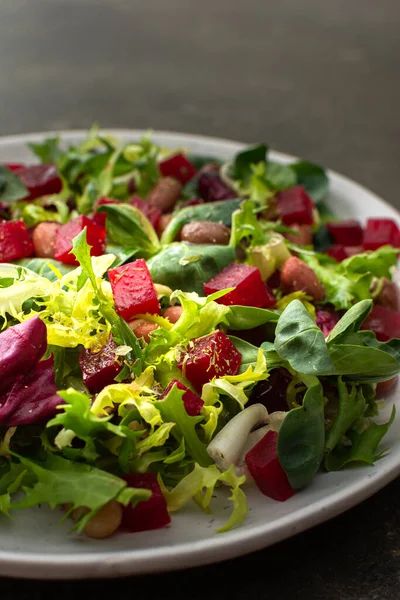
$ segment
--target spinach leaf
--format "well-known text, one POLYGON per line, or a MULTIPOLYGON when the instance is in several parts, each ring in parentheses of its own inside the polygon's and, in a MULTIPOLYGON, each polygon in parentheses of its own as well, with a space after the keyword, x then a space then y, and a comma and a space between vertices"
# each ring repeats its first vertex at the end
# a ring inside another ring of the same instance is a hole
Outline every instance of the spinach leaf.
POLYGON ((258 145, 250 146, 235 155, 232 166, 232 174, 233 178, 244 183, 248 181, 252 173, 252 165, 262 162, 266 162, 266 157, 268 149, 265 144, 260 144, 258 145))
POLYGON ((280 315, 276 312, 271 310, 247 306, 240 306, 232 305, 229 307, 230 311, 226 316, 228 327, 233 330, 239 331, 240 330, 246 330, 254 328, 269 322, 277 322, 280 315))
POLYGON ((172 219, 163 233, 161 239, 161 244, 167 244, 174 241, 184 225, 193 221, 205 221, 220 222, 227 226, 231 226, 232 215, 234 211, 238 209, 242 201, 239 197, 234 199, 201 204, 184 208, 175 213, 172 219))
POLYGON ((336 471, 341 469, 346 466, 362 463, 369 465, 373 465, 375 461, 382 457, 386 450, 376 453, 377 448, 384 435, 386 434, 391 424, 394 420, 396 412, 394 405, 388 422, 384 424, 370 423, 367 429, 360 433, 356 431, 351 431, 347 434, 351 442, 351 447, 340 446, 326 458, 325 466, 328 471, 336 471))
POLYGON ((303 185, 313 200, 317 203, 323 200, 328 191, 329 181, 325 171, 321 166, 305 161, 301 161, 289 165, 296 175, 298 184, 303 185))
POLYGON ((199 245, 180 243, 173 243, 162 248, 160 252, 148 260, 147 264, 154 282, 166 285, 174 290, 191 291, 197 292, 200 296, 204 295, 203 283, 207 282, 235 259, 235 253, 233 248, 229 246, 211 245, 199 245))
POLYGON ((354 382, 376 382, 393 377, 399 373, 400 369, 399 362, 390 354, 383 349, 353 344, 332 344, 329 348, 331 360, 333 364, 332 374, 348 376, 345 378, 354 382))
POLYGON ((278 459, 288 478, 290 484, 293 489, 300 489, 311 483, 317 472, 322 461, 325 441, 324 406, 323 389, 317 378, 312 378, 311 384, 304 397, 303 406, 290 410, 283 422, 279 434, 277 448, 278 459))
POLYGON ((59 146, 60 139, 58 136, 53 138, 46 138, 43 142, 35 143, 28 143, 27 145, 31 150, 40 160, 44 164, 48 163, 52 163, 56 164, 59 160, 63 154, 63 153, 59 146))
POLYGON ((372 300, 364 300, 359 302, 350 308, 339 321, 328 336, 327 335, 326 341, 328 345, 334 341, 339 344, 343 337, 358 331, 365 318, 369 313, 372 307, 372 300))
POLYGON ((354 385, 349 392, 346 385, 339 376, 338 381, 338 386, 339 406, 337 415, 332 425, 326 434, 325 449, 325 454, 328 455, 334 450, 353 423, 364 414, 366 407, 366 402, 363 393, 362 388, 357 389, 354 385))
POLYGON ((280 163, 268 162, 265 169, 265 178, 267 186, 271 189, 275 191, 279 191, 287 189, 296 185, 297 182, 296 175, 293 171, 289 165, 285 165, 280 163))
POLYGON ((21 180, 9 169, 4 165, 0 165, 0 201, 8 203, 20 200, 28 196, 29 194, 27 189, 21 180))
POLYGON ((159 242, 158 237, 151 224, 143 213, 130 204, 120 203, 122 204, 113 204, 103 205, 99 208, 99 212, 105 212, 107 215, 106 227, 108 236, 112 242, 128 250, 128 254, 134 249, 138 250, 137 255, 144 258, 147 258, 155 254, 159 249, 159 242))
POLYGON ((288 361, 292 368, 301 373, 306 374, 317 374, 330 372, 333 366, 329 354, 322 331, 316 324, 307 310, 299 300, 293 300, 282 313, 278 321, 275 334, 275 347, 278 354, 284 359, 288 361))

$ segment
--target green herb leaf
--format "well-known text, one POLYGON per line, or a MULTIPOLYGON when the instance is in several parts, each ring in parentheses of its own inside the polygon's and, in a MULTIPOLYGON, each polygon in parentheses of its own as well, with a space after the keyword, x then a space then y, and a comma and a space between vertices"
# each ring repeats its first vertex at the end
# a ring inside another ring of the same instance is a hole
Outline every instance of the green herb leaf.
POLYGON ((362 388, 357 389, 354 385, 349 392, 346 385, 341 378, 338 378, 338 384, 339 406, 337 415, 332 425, 326 434, 325 447, 325 454, 328 455, 334 450, 353 423, 363 415, 366 409, 366 402, 363 393, 362 388))
POLYGON ((232 168, 232 172, 233 178, 242 182, 247 182, 252 173, 252 166, 261 162, 266 162, 266 157, 268 149, 265 144, 260 144, 258 145, 250 146, 236 154, 233 161, 232 168))
POLYGON ((371 421, 368 427, 363 432, 351 431, 347 434, 352 446, 348 447, 343 446, 337 449, 328 456, 325 462, 325 466, 328 471, 336 471, 341 469, 346 466, 361 464, 371 465, 385 453, 385 450, 376 453, 379 444, 394 420, 396 412, 394 405, 388 422, 384 424, 378 424, 371 421))
POLYGON ((303 185, 313 200, 317 203, 321 201, 327 194, 329 185, 329 181, 325 170, 318 165, 305 161, 301 161, 296 163, 291 164, 290 167, 296 175, 298 184, 303 185))
POLYGON ((29 192, 18 176, 16 175, 4 165, 0 165, 0 201, 2 202, 9 203, 24 199, 29 195, 29 192))
POLYGON ((40 160, 44 164, 48 163, 52 163, 57 164, 63 153, 59 146, 60 137, 56 137, 54 138, 46 138, 43 142, 35 143, 32 142, 27 144, 32 151, 40 160))

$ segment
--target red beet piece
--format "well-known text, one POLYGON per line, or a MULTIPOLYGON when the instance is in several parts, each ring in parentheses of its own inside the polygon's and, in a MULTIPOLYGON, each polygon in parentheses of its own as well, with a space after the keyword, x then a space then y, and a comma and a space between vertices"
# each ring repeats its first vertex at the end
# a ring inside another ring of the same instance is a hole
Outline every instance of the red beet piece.
POLYGON ((75 258, 70 252, 72 249, 72 241, 86 226, 86 236, 87 242, 91 247, 90 252, 91 256, 99 256, 104 254, 106 246, 106 231, 104 225, 98 225, 94 220, 82 215, 61 226, 57 232, 55 246, 54 258, 66 264, 79 265, 75 258))
POLYGON ((7 262, 31 256, 33 253, 33 245, 29 235, 29 233, 24 222, 15 220, 16 221, 4 221, 0 222, 0 262, 7 262))
POLYGON ((225 268, 208 282, 204 284, 204 291, 206 295, 228 288, 236 288, 224 296, 215 301, 225 305, 234 305, 251 306, 261 308, 271 307, 275 305, 276 301, 272 291, 268 289, 262 278, 258 268, 243 264, 233 263, 225 268))
POLYGON ((30 371, 19 374, 0 395, 0 425, 8 427, 45 422, 54 416, 57 406, 63 403, 61 399, 57 394, 57 387, 55 383, 55 377, 53 369, 53 356, 45 360, 37 363, 30 371))
POLYGON ((249 399, 247 406, 257 403, 263 404, 267 409, 269 413, 277 411, 287 411, 289 407, 286 398, 286 394, 288 386, 292 380, 292 375, 285 369, 280 368, 276 369, 273 369, 267 380, 260 381, 256 384, 251 393, 249 399))
POLYGON ((380 247, 386 245, 391 245, 397 248, 400 247, 400 231, 396 223, 390 219, 368 219, 364 235, 363 246, 365 250, 375 250, 380 247))
POLYGON ((237 375, 241 361, 241 355, 228 337, 223 333, 218 331, 206 336, 192 340, 177 366, 197 390, 201 390, 203 384, 207 383, 214 377, 220 377, 224 375, 237 375))
POLYGON ((84 383, 91 393, 95 393, 100 391, 106 386, 114 382, 115 378, 122 369, 122 363, 118 359, 115 352, 118 345, 110 338, 100 351, 94 352, 87 349, 82 350, 79 357, 79 361, 82 373, 84 383))
POLYGON ((158 482, 155 474, 148 472, 149 473, 127 474, 122 477, 127 482, 130 487, 137 488, 142 488, 151 490, 152 494, 148 500, 140 502, 134 507, 130 505, 123 507, 123 514, 121 527, 132 532, 137 532, 157 529, 162 528, 170 523, 171 519, 167 509, 167 505, 158 482))
POLYGON ((361 225, 358 221, 350 219, 338 222, 327 223, 326 226, 333 239, 336 244, 340 244, 344 246, 360 246, 363 242, 363 229, 361 225))
POLYGON ((47 195, 56 194, 60 192, 62 188, 62 182, 57 171, 56 165, 52 164, 43 164, 39 165, 23 166, 21 168, 15 169, 15 173, 21 180, 29 192, 29 196, 23 199, 25 201, 31 201, 39 197, 47 195))
POLYGON ((292 496, 295 492, 291 487, 285 472, 279 462, 277 454, 277 447, 278 433, 269 430, 264 437, 247 453, 245 458, 247 466, 258 487, 263 494, 277 501, 285 501, 292 496))
POLYGON ((341 244, 334 244, 327 250, 327 254, 339 262, 344 260, 349 257, 363 252, 364 250, 362 246, 344 246, 341 244))
POLYGON ((120 200, 109 198, 102 198, 98 200, 96 204, 96 208, 104 205, 113 204, 120 204, 121 202, 120 200))
POLYGON ((154 229, 156 229, 159 223, 162 213, 160 209, 148 203, 148 202, 137 196, 135 196, 130 200, 130 204, 142 212, 150 222, 154 229))
POLYGON ((164 392, 163 397, 166 397, 169 392, 176 383, 177 388, 181 390, 186 390, 182 398, 186 411, 190 416, 197 416, 200 412, 204 404, 203 400, 196 394, 176 379, 173 379, 164 392))
POLYGON ((278 193, 276 197, 277 199, 277 211, 284 224, 287 225, 297 224, 312 225, 314 221, 313 212, 314 205, 312 200, 303 186, 298 185, 278 193))
POLYGON ((322 309, 324 310, 316 309, 316 323, 323 333, 326 338, 333 329, 339 320, 341 315, 332 309, 322 309))
POLYGON ((237 193, 224 183, 216 172, 206 171, 201 174, 198 181, 198 191, 200 196, 204 201, 209 202, 220 201, 237 197, 237 193))
POLYGON ((160 314, 160 307, 154 287, 152 279, 144 259, 139 259, 131 263, 109 270, 108 274, 112 289, 116 310, 121 317, 128 321, 135 315, 148 313, 153 314, 160 314))
POLYGON ((383 306, 375 305, 363 323, 361 329, 366 330, 370 330, 374 332, 378 340, 384 342, 394 338, 400 338, 400 313, 383 306))
POLYGON ((44 354, 47 346, 47 332, 46 327, 39 317, 35 316, 19 324, 12 326, 0 333, 0 389, 6 388, 7 383, 17 375, 31 370, 44 354))
POLYGON ((15 171, 17 171, 25 167, 25 165, 21 163, 5 163, 4 167, 5 166, 10 170, 14 172, 15 171))
POLYGON ((163 177, 171 176, 181 182, 184 185, 196 175, 197 171, 193 164, 182 154, 179 153, 165 159, 159 163, 159 169, 163 177))

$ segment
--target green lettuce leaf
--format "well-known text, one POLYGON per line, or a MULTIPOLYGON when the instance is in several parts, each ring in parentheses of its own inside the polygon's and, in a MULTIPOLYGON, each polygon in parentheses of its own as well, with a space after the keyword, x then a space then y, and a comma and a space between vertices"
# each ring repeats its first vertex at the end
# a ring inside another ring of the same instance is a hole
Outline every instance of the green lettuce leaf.
POLYGON ((233 465, 222 474, 214 464, 205 468, 195 463, 193 471, 187 475, 179 482, 175 488, 170 491, 166 488, 159 476, 159 481, 170 512, 174 512, 178 510, 193 498, 196 502, 203 510, 207 511, 214 493, 215 488, 218 483, 223 483, 229 486, 232 494, 230 499, 233 503, 233 510, 229 519, 225 525, 218 530, 218 532, 225 532, 242 523, 248 511, 246 497, 240 486, 245 483, 245 476, 238 477, 235 473, 233 465))

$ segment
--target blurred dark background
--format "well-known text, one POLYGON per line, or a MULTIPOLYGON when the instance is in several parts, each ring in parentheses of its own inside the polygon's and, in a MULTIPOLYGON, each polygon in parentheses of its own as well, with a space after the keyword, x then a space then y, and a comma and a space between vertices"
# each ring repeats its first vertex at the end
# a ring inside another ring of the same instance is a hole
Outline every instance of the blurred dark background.
POLYGON ((400 208, 397 184, 400 153, 400 121, 398 117, 400 93, 400 0, 336 0, 332 2, 317 0, 201 0, 37 0, 0 0, 0 134, 67 128, 85 128, 96 122, 105 127, 139 127, 200 133, 250 142, 265 140, 273 147, 323 163, 363 183, 400 208))
MULTIPOLYGON (((145 0, 0 0, 0 135, 53 129, 88 128, 94 121, 105 127, 149 128, 199 133, 245 141, 267 141, 272 147, 322 163, 361 182, 400 208, 398 177, 400 153, 400 0, 275 0, 145 0)), ((214 599, 264 596, 305 600, 394 600, 400 597, 400 479, 366 502, 329 523, 266 550, 235 561, 191 571, 103 583, 47 583, 0 580, 1 600, 66 598, 110 594, 121 597, 214 599)))

